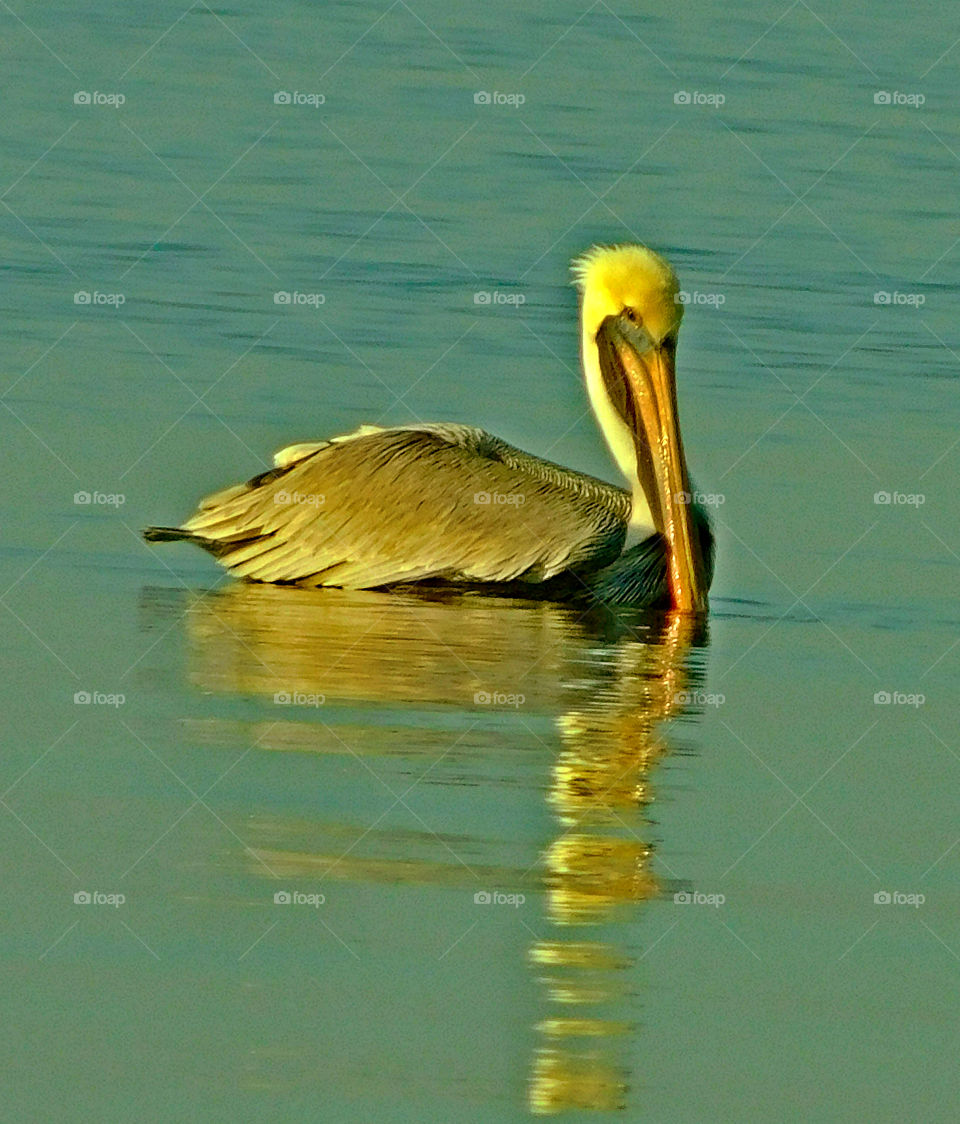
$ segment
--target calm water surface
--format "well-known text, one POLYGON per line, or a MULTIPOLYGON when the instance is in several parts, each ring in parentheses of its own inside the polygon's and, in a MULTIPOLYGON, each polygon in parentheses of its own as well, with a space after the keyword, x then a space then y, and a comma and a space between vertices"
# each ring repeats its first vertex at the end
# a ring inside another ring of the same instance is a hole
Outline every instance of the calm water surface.
POLYGON ((10 1120, 521 1121, 543 1113, 660 1122, 956 1120, 956 1019, 960 965, 958 677, 957 198, 956 17, 936 4, 809 6, 450 5, 399 1, 278 7, 21 6, 0 11, 6 89, 0 195, 4 480, 0 526, 4 740, 2 798, 5 1111, 10 1120), (685 443, 698 486, 711 496, 720 553, 707 629, 671 617, 589 616, 555 604, 242 587, 189 547, 148 548, 137 529, 184 518, 202 493, 262 470, 277 447, 379 421, 465 420, 579 469, 615 478, 580 385, 569 257, 594 241, 648 240, 676 264, 689 301, 678 365, 685 443))

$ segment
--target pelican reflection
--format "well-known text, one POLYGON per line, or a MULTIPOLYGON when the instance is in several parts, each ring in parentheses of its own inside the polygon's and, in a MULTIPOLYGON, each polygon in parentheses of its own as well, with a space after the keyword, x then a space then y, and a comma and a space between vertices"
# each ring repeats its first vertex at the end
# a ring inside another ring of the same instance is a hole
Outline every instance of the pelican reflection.
POLYGON ((624 1105, 631 1082, 629 1057, 637 1057, 631 928, 646 902, 662 893, 644 811, 655 795, 657 764, 671 748, 663 724, 683 710, 697 676, 698 620, 687 613, 591 615, 561 604, 464 596, 398 596, 369 591, 315 591, 238 583, 209 595, 161 592, 147 596, 147 616, 185 615, 188 678, 209 703, 186 727, 195 744, 337 758, 344 774, 364 773, 370 763, 399 792, 440 784, 431 808, 449 804, 465 810, 441 830, 426 818, 404 829, 342 805, 327 805, 327 814, 261 814, 244 821, 247 873, 315 888, 339 883, 410 885, 460 893, 466 903, 483 887, 526 897, 533 909, 495 923, 514 926, 537 986, 539 1010, 530 1020, 538 1042, 528 1065, 527 1109, 538 1116, 571 1109, 616 1110, 624 1105), (483 799, 516 804, 493 829, 475 810, 483 799), (521 832, 530 821, 540 823, 534 845, 521 832))

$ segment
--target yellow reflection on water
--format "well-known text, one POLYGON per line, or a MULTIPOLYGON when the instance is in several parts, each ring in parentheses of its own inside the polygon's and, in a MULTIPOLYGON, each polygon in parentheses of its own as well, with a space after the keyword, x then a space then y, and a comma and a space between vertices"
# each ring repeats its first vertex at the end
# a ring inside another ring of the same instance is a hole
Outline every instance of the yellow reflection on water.
MULTIPOLYGON (((186 721, 193 742, 211 746, 255 745, 257 751, 352 757, 360 769, 367 758, 401 757, 414 775, 435 772, 451 753, 503 761, 502 782, 534 791, 539 782, 556 829, 544 843, 539 862, 495 861, 496 840, 393 828, 350 820, 352 809, 335 810, 336 822, 263 816, 244 823, 250 874, 318 885, 329 878, 361 884, 419 884, 472 892, 485 886, 521 893, 544 904, 527 956, 543 1005, 531 1026, 539 1041, 529 1065, 527 1109, 536 1116, 578 1109, 610 1111, 623 1108, 631 1084, 625 1059, 636 1032, 630 993, 633 960, 615 940, 590 938, 598 925, 625 926, 661 888, 651 868, 653 848, 645 837, 643 811, 655 796, 655 766, 670 749, 662 724, 683 709, 695 625, 679 615, 626 620, 558 605, 475 596, 435 597, 298 589, 238 584, 176 604, 186 621, 189 680, 205 694, 251 699, 259 705, 250 718, 231 706, 186 721), (517 772, 532 758, 538 772, 517 772)), ((492 784, 489 773, 473 783, 492 784)))
POLYGON ((191 643, 190 679, 204 690, 263 695, 322 696, 324 700, 398 701, 474 707, 476 696, 521 693, 527 708, 561 702, 563 680, 571 676, 569 636, 576 633, 579 614, 556 604, 506 601, 483 596, 461 596, 452 601, 374 592, 331 590, 325 591, 236 583, 216 593, 196 596, 187 617, 191 643))
POLYGON ((610 1063, 599 1051, 577 1053, 557 1048, 540 1048, 536 1053, 533 1065, 530 1098, 530 1110, 536 1115, 547 1115, 575 1109, 598 1111, 618 1111, 626 1108, 627 1088, 619 1066, 610 1063))
MULTIPOLYGON (((548 800, 563 831, 545 851, 548 918, 559 927, 596 925, 656 895, 660 887, 649 866, 653 848, 635 834, 631 813, 653 799, 650 770, 669 748, 659 732, 660 724, 681 710, 687 679, 687 657, 694 638, 694 624, 676 614, 666 620, 662 633, 647 643, 625 638, 615 647, 615 677, 582 708, 559 716, 556 725, 563 743, 548 800)), ((536 1028, 546 1041, 534 1057, 528 1093, 529 1108, 534 1115, 548 1115, 574 1109, 609 1111, 623 1109, 629 1085, 623 1057, 610 1042, 632 1032, 630 1022, 606 1016, 560 1013, 542 1020, 536 1028)), ((539 942, 530 950, 533 963, 555 969, 538 977, 550 1004, 614 1008, 626 990, 625 975, 631 961, 610 943, 556 940, 539 942)))

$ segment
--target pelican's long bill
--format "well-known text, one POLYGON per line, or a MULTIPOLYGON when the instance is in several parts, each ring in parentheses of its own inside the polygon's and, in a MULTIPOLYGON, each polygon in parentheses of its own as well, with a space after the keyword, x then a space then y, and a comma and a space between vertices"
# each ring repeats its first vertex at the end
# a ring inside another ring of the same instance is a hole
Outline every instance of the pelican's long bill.
POLYGON ((656 342, 644 327, 634 322, 629 311, 603 319, 596 337, 602 378, 612 401, 621 408, 635 443, 638 479, 644 491, 656 528, 665 538, 668 550, 668 575, 674 608, 699 612, 707 606, 707 585, 700 541, 692 520, 691 491, 679 424, 675 372, 675 335, 656 342))
POLYGON ((594 247, 574 263, 575 276, 582 293, 582 357, 591 401, 609 446, 633 489, 631 525, 641 535, 656 529, 665 539, 670 597, 675 609, 698 612, 706 608, 709 579, 692 507, 689 481, 679 426, 675 373, 675 354, 683 310, 676 275, 665 260, 645 246, 594 247))

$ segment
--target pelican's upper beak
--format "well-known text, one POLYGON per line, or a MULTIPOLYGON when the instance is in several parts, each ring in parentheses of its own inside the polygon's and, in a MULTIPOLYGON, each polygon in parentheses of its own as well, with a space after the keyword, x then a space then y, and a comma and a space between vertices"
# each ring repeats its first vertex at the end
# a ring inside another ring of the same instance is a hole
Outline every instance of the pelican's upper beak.
POLYGON ((604 318, 596 337, 604 383, 613 403, 633 432, 636 448, 638 477, 646 495, 657 529, 664 537, 668 550, 668 582, 675 609, 697 612, 707 609, 707 579, 699 536, 693 523, 690 485, 679 426, 675 374, 675 340, 672 336, 657 342, 646 331, 622 314, 604 318))

